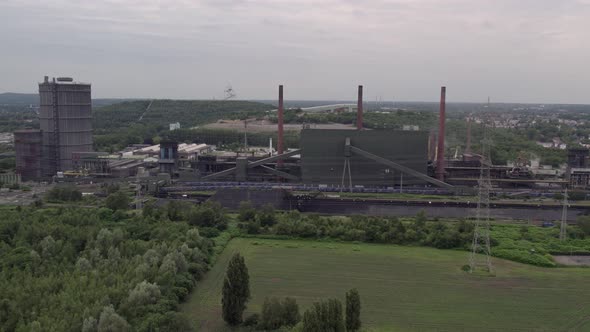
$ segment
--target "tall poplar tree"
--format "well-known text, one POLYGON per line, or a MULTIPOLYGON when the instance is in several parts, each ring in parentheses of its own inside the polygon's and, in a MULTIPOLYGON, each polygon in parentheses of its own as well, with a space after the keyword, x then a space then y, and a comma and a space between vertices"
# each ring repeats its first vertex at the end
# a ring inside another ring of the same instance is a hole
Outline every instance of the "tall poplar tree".
POLYGON ((360 330, 361 325, 360 314, 361 307, 360 298, 359 292, 355 289, 351 289, 350 291, 346 293, 346 327, 347 331, 352 332, 360 330))
POLYGON ((231 259, 227 269, 222 291, 222 315, 225 322, 230 325, 234 326, 240 324, 242 321, 242 315, 246 307, 246 304, 250 297, 249 278, 248 270, 243 257, 237 252, 231 259))

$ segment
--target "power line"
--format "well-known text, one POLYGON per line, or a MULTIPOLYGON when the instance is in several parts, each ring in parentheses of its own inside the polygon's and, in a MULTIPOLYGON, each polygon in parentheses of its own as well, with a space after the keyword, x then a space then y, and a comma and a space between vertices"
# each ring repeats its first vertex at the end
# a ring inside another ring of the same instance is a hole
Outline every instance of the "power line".
MULTIPOLYGON (((476 217, 472 245, 472 249, 469 260, 470 272, 472 273, 479 268, 485 269, 488 273, 492 271, 490 240, 490 212, 489 208, 491 187, 490 172, 491 161, 490 148, 491 143, 489 138, 487 125, 484 121, 484 133, 482 143, 482 149, 480 167, 480 176, 478 182, 478 201, 476 213, 476 217)), ((489 110, 489 98, 488 100, 488 112, 489 110)))
POLYGON ((567 218, 568 198, 568 189, 566 185, 563 201, 563 205, 561 222, 560 229, 560 241, 565 241, 567 237, 567 218))

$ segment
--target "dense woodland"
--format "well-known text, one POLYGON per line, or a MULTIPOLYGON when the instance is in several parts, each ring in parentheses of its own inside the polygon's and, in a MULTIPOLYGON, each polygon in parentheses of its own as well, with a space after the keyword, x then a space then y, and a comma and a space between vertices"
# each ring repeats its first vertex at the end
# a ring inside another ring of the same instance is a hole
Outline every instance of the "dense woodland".
POLYGON ((177 306, 189 293, 207 269, 213 246, 212 241, 202 237, 197 227, 186 221, 171 221, 163 214, 150 214, 149 208, 144 215, 112 210, 105 208, 50 208, 40 209, 24 208, 2 208, 0 226, 0 331, 156 331, 190 331, 187 319, 176 311, 177 306))

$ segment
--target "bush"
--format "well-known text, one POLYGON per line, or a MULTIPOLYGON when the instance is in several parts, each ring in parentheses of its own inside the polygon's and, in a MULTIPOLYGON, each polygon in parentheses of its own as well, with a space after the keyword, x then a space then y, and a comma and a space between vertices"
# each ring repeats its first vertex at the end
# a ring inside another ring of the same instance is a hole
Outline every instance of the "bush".
POLYGON ((227 220, 225 216, 223 208, 217 203, 206 203, 199 206, 192 207, 189 212, 188 219, 189 224, 197 226, 206 227, 212 227, 216 228, 221 231, 227 229, 227 220))
POLYGON ((120 191, 117 191, 117 192, 110 194, 106 199, 105 203, 106 207, 114 211, 121 210, 125 210, 129 208, 130 203, 130 199, 128 195, 124 192, 120 191))
POLYGON ((310 332, 322 332, 327 331, 340 332, 344 332, 345 330, 343 319, 342 305, 339 300, 333 299, 316 303, 303 314, 303 331, 310 332))
POLYGON ((579 217, 577 221, 578 226, 579 228, 585 236, 590 236, 590 218, 589 216, 585 216, 583 217, 579 217))
POLYGON ((82 193, 73 186, 57 186, 47 192, 46 198, 51 201, 80 201, 82 198, 82 193))
POLYGON ((540 266, 547 267, 554 267, 557 265, 550 258, 545 255, 534 253, 529 252, 531 251, 512 249, 497 249, 491 252, 493 256, 523 263, 540 266))
POLYGON ((240 203, 238 216, 238 220, 241 222, 248 222, 253 221, 256 217, 256 210, 249 201, 244 201, 240 203))
POLYGON ((262 207, 262 208, 260 212, 256 215, 256 218, 260 224, 261 227, 270 227, 276 224, 275 211, 272 205, 268 204, 267 204, 262 207))
POLYGON ((257 327, 258 329, 267 330, 275 330, 285 326, 295 326, 301 319, 298 305, 295 299, 287 297, 281 302, 278 298, 272 297, 274 298, 266 298, 263 305, 259 323, 257 327))
POLYGON ((277 298, 273 297, 274 298, 265 298, 265 300, 262 307, 262 311, 260 317, 260 321, 258 325, 258 329, 265 330, 275 330, 279 328, 283 325, 283 308, 280 302, 277 298))
POLYGON ((259 322, 260 317, 259 314, 255 313, 254 314, 247 316, 243 323, 244 326, 250 327, 257 326, 259 322))

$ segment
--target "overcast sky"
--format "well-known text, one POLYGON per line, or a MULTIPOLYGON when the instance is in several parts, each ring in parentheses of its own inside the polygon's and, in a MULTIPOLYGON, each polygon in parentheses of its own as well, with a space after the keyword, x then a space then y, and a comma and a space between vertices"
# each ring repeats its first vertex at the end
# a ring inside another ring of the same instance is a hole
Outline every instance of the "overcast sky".
POLYGON ((517 102, 533 102, 590 103, 590 0, 251 0, 174 0, 86 1, 0 0, 0 92, 35 92, 43 76, 70 76, 93 85, 93 97, 221 98, 225 87, 231 83, 240 99, 276 99, 277 84, 285 84, 285 99, 355 100, 357 84, 365 85, 365 99, 437 101, 440 85, 447 85, 449 101, 485 101, 489 95, 494 101, 517 102))

